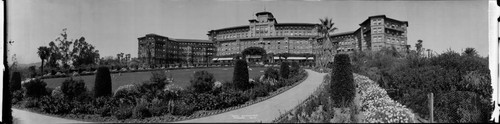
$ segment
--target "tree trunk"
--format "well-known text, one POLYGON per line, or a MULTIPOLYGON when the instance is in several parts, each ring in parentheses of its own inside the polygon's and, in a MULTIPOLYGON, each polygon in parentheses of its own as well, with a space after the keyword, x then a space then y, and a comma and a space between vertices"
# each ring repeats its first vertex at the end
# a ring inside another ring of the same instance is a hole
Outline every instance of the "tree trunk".
POLYGON ((44 64, 44 60, 42 58, 41 69, 41 74, 43 77, 44 73, 44 69, 43 71, 44 64))

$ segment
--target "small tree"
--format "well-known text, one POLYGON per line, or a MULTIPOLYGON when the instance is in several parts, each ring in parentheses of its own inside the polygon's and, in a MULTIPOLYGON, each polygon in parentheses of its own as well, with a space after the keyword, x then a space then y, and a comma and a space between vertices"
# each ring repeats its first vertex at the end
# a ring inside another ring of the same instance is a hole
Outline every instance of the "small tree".
POLYGON ((20 72, 14 72, 11 78, 11 82, 10 85, 11 91, 15 91, 21 89, 21 76, 20 72))
POLYGON ((282 78, 287 79, 289 76, 290 70, 288 62, 282 62, 282 63, 280 67, 280 73, 282 78))
POLYGON ((337 54, 334 59, 334 68, 332 69, 331 80, 330 90, 329 90, 331 97, 335 102, 334 103, 334 107, 348 107, 344 105, 346 105, 350 104, 354 98, 355 94, 355 87, 352 70, 352 65, 351 65, 349 56, 346 54, 337 54))
POLYGON ((190 81, 192 86, 196 92, 200 92, 201 93, 210 91, 214 85, 215 81, 216 81, 213 75, 213 74, 210 73, 204 70, 200 71, 198 71, 194 73, 193 77, 194 78, 190 81))
POLYGON ((69 98, 73 98, 79 96, 85 92, 87 91, 85 84, 83 80, 74 80, 71 78, 66 80, 62 83, 61 89, 62 93, 64 93, 69 98))
POLYGON ((235 83, 235 86, 240 89, 243 90, 245 90, 250 87, 249 79, 248 66, 245 60, 240 59, 236 61, 236 64, 234 68, 233 79, 233 83, 235 83))
POLYGON ((112 94, 112 84, 111 79, 110 72, 108 67, 99 67, 97 71, 95 79, 94 92, 94 97, 107 96, 112 94))

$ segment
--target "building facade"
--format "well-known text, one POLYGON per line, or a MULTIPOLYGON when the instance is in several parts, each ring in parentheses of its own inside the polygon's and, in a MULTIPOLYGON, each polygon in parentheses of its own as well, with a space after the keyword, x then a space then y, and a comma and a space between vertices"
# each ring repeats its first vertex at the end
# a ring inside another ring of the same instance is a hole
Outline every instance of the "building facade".
MULTIPOLYGON (((260 12, 256 14, 256 19, 250 19, 248 25, 238 26, 211 30, 208 32, 209 40, 214 42, 218 52, 213 60, 232 60, 231 56, 238 54, 248 47, 261 47, 265 49, 268 55, 272 56, 273 60, 281 58, 276 56, 283 53, 298 54, 318 54, 325 51, 317 51, 324 45, 330 45, 334 48, 330 53, 334 54, 341 53, 351 53, 355 51, 366 51, 368 50, 377 51, 383 48, 394 48, 399 51, 404 51, 408 49, 407 40, 407 32, 408 22, 389 18, 384 15, 371 16, 360 24, 358 30, 339 33, 334 33, 330 36, 331 42, 324 44, 319 44, 323 39, 318 35, 317 28, 320 24, 304 23, 279 23, 271 12, 260 12)), ((309 60, 315 57, 296 57, 294 58, 309 60)))
MULTIPOLYGON (((256 14, 257 19, 250 19, 248 25, 238 26, 212 30, 208 32, 209 40, 213 41, 217 47, 217 57, 212 60, 216 61, 223 60, 221 61, 233 60, 232 56, 239 54, 245 49, 251 47, 260 47, 265 49, 271 61, 279 59, 278 54, 288 53, 291 54, 312 54, 312 42, 317 34, 316 29, 316 24, 306 23, 278 23, 271 12, 260 12, 256 14)), ((296 57, 292 59, 303 60, 307 60, 307 57, 296 57)))
POLYGON ((147 34, 143 37, 138 38, 138 59, 151 65, 163 66, 168 65, 176 64, 193 65, 200 65, 210 63, 212 59, 216 52, 216 48, 212 42, 207 40, 187 39, 176 39, 163 36, 155 34, 147 34))

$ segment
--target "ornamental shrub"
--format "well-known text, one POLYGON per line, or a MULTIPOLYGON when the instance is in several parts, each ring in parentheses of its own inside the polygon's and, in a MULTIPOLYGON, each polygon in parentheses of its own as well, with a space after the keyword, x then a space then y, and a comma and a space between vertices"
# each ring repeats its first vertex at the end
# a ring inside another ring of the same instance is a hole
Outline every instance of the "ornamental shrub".
POLYGON ((249 82, 249 78, 248 67, 247 62, 244 60, 240 59, 236 61, 236 64, 234 68, 233 78, 233 82, 237 88, 241 89, 239 90, 244 90, 248 89, 251 85, 249 82))
POLYGON ((106 96, 110 96, 112 93, 112 88, 110 72, 108 67, 99 67, 97 71, 95 79, 94 92, 94 97, 106 96))
POLYGON ((61 90, 67 97, 71 99, 75 97, 79 96, 84 93, 85 93, 87 89, 86 88, 85 84, 83 80, 74 80, 71 78, 64 81, 63 82, 61 86, 61 90))
POLYGON ((299 73, 300 71, 300 67, 298 63, 299 62, 292 62, 290 70, 291 74, 291 75, 295 75, 299 73))
POLYGON ((119 107, 113 112, 113 116, 117 118, 119 120, 127 119, 131 117, 132 117, 134 108, 134 106, 130 105, 123 105, 119 107))
POLYGON ((355 94, 355 87, 352 70, 352 65, 351 65, 349 56, 346 54, 337 54, 334 59, 334 69, 332 69, 332 73, 330 89, 329 91, 331 96, 334 101, 334 107, 348 107, 343 105, 348 105, 353 101, 355 94))
POLYGON ((167 78, 164 72, 160 71, 155 71, 151 72, 152 76, 150 77, 150 81, 158 83, 166 83, 166 78, 167 78))
POLYGON ((47 84, 43 81, 40 79, 33 79, 35 80, 30 80, 29 82, 22 84, 25 89, 25 94, 27 97, 31 97, 40 98, 40 97, 48 94, 47 91, 46 86, 47 84))
POLYGON ((265 70, 264 75, 264 77, 267 79, 271 79, 278 80, 280 77, 278 70, 275 69, 271 67, 269 67, 265 70))
POLYGON ((191 82, 191 85, 195 92, 202 93, 210 91, 213 87, 216 80, 215 81, 214 75, 204 70, 201 71, 196 71, 193 76, 193 79, 189 82, 191 82))
POLYGON ((151 117, 151 113, 147 107, 148 103, 143 100, 144 101, 142 101, 134 107, 132 115, 132 118, 138 119, 142 119, 147 117, 151 117))
POLYGON ((289 64, 288 62, 282 62, 280 68, 280 73, 282 78, 287 79, 289 76, 290 71, 289 64))
POLYGON ((21 88, 21 76, 20 72, 13 72, 13 74, 10 81, 11 81, 10 86, 11 91, 20 90, 21 88))

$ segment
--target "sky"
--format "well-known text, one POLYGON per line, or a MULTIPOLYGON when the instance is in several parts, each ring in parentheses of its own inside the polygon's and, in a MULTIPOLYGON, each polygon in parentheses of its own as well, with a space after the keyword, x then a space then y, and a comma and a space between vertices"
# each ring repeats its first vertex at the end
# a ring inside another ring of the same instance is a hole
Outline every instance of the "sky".
POLYGON ((208 39, 206 31, 222 28, 249 24, 248 20, 256 18, 254 14, 265 10, 272 13, 279 23, 319 23, 319 18, 330 17, 338 28, 337 33, 356 30, 361 22, 374 15, 386 15, 387 17, 408 22, 408 44, 414 47, 417 40, 423 40, 423 47, 441 53, 450 49, 461 53, 467 47, 474 47, 481 56, 488 56, 488 2, 483 0, 443 1, 340 1, 308 0, 304 1, 294 0, 240 0, 236 1, 228 0, 13 0, 7 2, 8 41, 15 41, 9 46, 11 54, 16 54, 17 62, 27 64, 41 61, 36 52, 39 46, 48 46, 49 42, 54 40, 62 33, 62 29, 67 28, 68 39, 77 39, 84 36, 86 41, 95 46, 100 52, 101 57, 108 56, 114 56, 121 52, 130 53, 132 57, 137 57, 138 51, 138 42, 137 38, 149 33, 153 33, 174 38, 197 39, 208 39))

